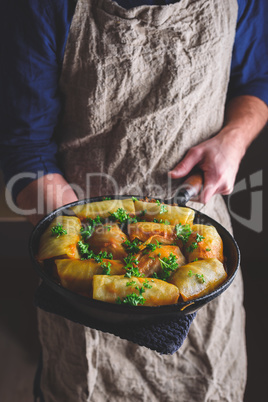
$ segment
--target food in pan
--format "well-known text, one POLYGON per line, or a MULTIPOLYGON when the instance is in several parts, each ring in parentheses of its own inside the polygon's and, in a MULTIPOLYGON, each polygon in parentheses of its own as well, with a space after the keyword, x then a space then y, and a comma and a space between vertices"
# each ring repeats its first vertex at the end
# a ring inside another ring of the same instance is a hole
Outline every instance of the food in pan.
POLYGON ((133 198, 124 200, 106 200, 70 208, 77 216, 61 216, 56 218, 41 236, 37 259, 44 263, 44 269, 52 266, 53 277, 65 288, 88 297, 110 303, 151 306, 173 304, 179 301, 189 301, 209 293, 222 284, 228 278, 223 263, 224 262, 222 241, 216 229, 212 226, 193 224, 194 211, 188 208, 166 205, 154 200, 150 202, 133 198))
POLYGON ((223 242, 216 229, 212 226, 198 224, 192 226, 192 231, 185 246, 185 255, 189 263, 197 258, 199 259, 216 258, 222 262, 224 261, 223 252, 223 242))
POLYGON ((93 299, 100 300, 107 302, 121 304, 126 302, 130 298, 132 298, 132 304, 139 304, 147 306, 152 306, 173 304, 177 303, 179 295, 179 291, 177 287, 164 281, 150 278, 151 279, 136 277, 138 278, 126 278, 123 276, 117 276, 95 275, 93 279, 93 299))
POLYGON ((73 217, 59 216, 53 221, 41 237, 39 247, 38 256, 38 260, 42 261, 57 257, 58 258, 72 258, 79 259, 79 253, 77 248, 77 244, 80 239, 80 235, 81 223, 77 217, 73 217))
POLYGON ((124 265, 121 261, 113 260, 103 259, 101 263, 96 262, 94 259, 82 260, 61 259, 55 260, 56 268, 56 272, 63 287, 78 293, 90 296, 92 292, 92 282, 94 275, 108 274, 111 275, 121 275, 125 273, 124 265))
POLYGON ((173 284, 178 287, 181 296, 184 301, 188 301, 206 294, 212 291, 217 287, 222 284, 227 277, 227 274, 222 263, 218 260, 214 258, 210 258, 208 259, 195 261, 183 266, 179 269, 170 277, 169 282, 173 284))

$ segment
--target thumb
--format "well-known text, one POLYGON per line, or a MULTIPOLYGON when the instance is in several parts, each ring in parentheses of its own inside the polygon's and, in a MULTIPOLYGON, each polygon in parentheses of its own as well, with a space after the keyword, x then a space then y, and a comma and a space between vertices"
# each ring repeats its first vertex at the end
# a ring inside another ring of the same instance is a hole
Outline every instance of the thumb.
POLYGON ((187 153, 185 157, 182 160, 174 169, 169 172, 168 173, 170 177, 176 179, 176 178, 180 178, 186 176, 193 168, 196 165, 200 162, 201 158, 201 154, 195 148, 191 148, 187 153))

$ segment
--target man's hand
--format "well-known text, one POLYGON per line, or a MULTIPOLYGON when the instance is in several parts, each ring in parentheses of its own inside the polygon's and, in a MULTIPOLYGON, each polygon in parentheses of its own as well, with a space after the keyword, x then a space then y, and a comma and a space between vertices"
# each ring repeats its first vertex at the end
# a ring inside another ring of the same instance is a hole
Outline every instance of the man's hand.
POLYGON ((232 100, 228 105, 226 111, 225 127, 214 137, 190 149, 183 159, 169 174, 171 178, 181 178, 187 175, 196 165, 204 172, 204 188, 199 197, 199 201, 206 204, 212 196, 217 193, 225 195, 232 192, 239 166, 242 159, 248 147, 267 122, 268 114, 268 109, 265 103, 256 97, 248 96, 241 96, 232 100))

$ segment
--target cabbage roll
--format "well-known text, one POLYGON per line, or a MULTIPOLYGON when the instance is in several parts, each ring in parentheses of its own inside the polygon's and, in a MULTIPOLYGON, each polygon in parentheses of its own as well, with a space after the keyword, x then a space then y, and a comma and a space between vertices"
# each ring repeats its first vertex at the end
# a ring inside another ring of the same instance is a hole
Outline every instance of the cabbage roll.
POLYGON ((223 263, 224 259, 223 252, 223 244, 222 240, 215 227, 206 225, 197 224, 192 226, 193 231, 185 245, 185 255, 187 259, 187 262, 192 262, 197 258, 199 259, 216 258, 223 263), (202 235, 203 239, 198 238, 197 234, 202 235))
POLYGON ((105 251, 108 253, 112 253, 114 259, 123 260, 127 255, 127 253, 122 243, 123 243, 127 240, 127 236, 123 233, 117 224, 109 224, 105 225, 100 225, 96 227, 91 237, 87 241, 94 253, 104 252, 105 251))
POLYGON ((221 262, 214 258, 209 259, 196 261, 180 267, 171 277, 168 281, 178 287, 181 296, 184 301, 188 301, 201 296, 205 295, 209 293, 222 284, 227 278, 227 274, 221 262))
POLYGON ((85 220, 87 218, 96 219, 97 216, 100 216, 102 218, 109 218, 110 214, 116 212, 120 208, 124 209, 127 213, 133 216, 135 215, 134 203, 132 199, 126 199, 124 200, 107 200, 80 205, 75 206, 71 208, 74 212, 81 220, 85 220))
POLYGON ((40 239, 39 248, 37 258, 40 261, 47 259, 58 257, 71 258, 75 259, 79 259, 79 254, 77 248, 77 244, 80 238, 79 236, 80 234, 81 223, 79 219, 75 217, 60 216, 55 218, 43 234, 40 239), (57 231, 55 228, 62 229, 57 231))
POLYGON ((122 262, 114 260, 103 259, 102 263, 97 263, 94 259, 84 260, 83 261, 79 260, 60 259, 55 261, 56 266, 56 270, 59 279, 62 286, 68 289, 81 294, 89 296, 92 290, 92 284, 93 276, 96 275, 107 273, 110 275, 121 275, 125 273, 125 271, 123 268, 124 264, 122 262))
POLYGON ((128 231, 131 242, 132 241, 136 238, 144 242, 154 235, 158 235, 165 238, 166 239, 171 241, 171 243, 176 240, 176 236, 174 228, 174 226, 161 223, 147 222, 137 222, 139 223, 135 223, 128 225, 128 231))
POLYGON ((187 207, 171 206, 170 205, 151 202, 135 201, 135 207, 136 215, 143 215, 145 220, 152 221, 155 219, 164 221, 167 220, 171 225, 180 224, 178 223, 185 224, 191 224, 192 226, 195 214, 193 210, 187 207))
POLYGON ((135 305, 140 304, 147 306, 153 306, 174 304, 178 302, 179 292, 177 287, 161 280, 149 278, 139 278, 135 277, 127 278, 123 276, 115 276, 95 275, 93 278, 93 299, 100 300, 111 303, 119 303, 135 305))
POLYGON ((166 245, 165 242, 168 241, 160 236, 153 236, 140 246, 141 251, 137 255, 139 271, 146 277, 152 276, 154 272, 155 273, 161 273, 162 267, 160 259, 167 258, 172 254, 176 256, 176 260, 178 267, 186 263, 185 258, 181 252, 179 247, 172 245, 166 245))

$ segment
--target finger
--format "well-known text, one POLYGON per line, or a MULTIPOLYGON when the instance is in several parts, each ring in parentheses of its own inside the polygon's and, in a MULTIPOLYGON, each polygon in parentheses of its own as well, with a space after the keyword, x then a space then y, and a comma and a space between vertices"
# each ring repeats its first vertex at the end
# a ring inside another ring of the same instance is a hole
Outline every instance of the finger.
POLYGON ((191 148, 181 162, 172 170, 168 173, 170 177, 176 179, 176 178, 180 178, 185 176, 192 170, 194 166, 200 162, 201 158, 201 153, 195 148, 191 148))
POLYGON ((207 204, 213 195, 217 192, 218 186, 217 180, 216 179, 213 175, 209 173, 205 173, 204 176, 204 185, 203 190, 200 195, 199 198, 201 203, 202 202, 203 204, 207 204))

